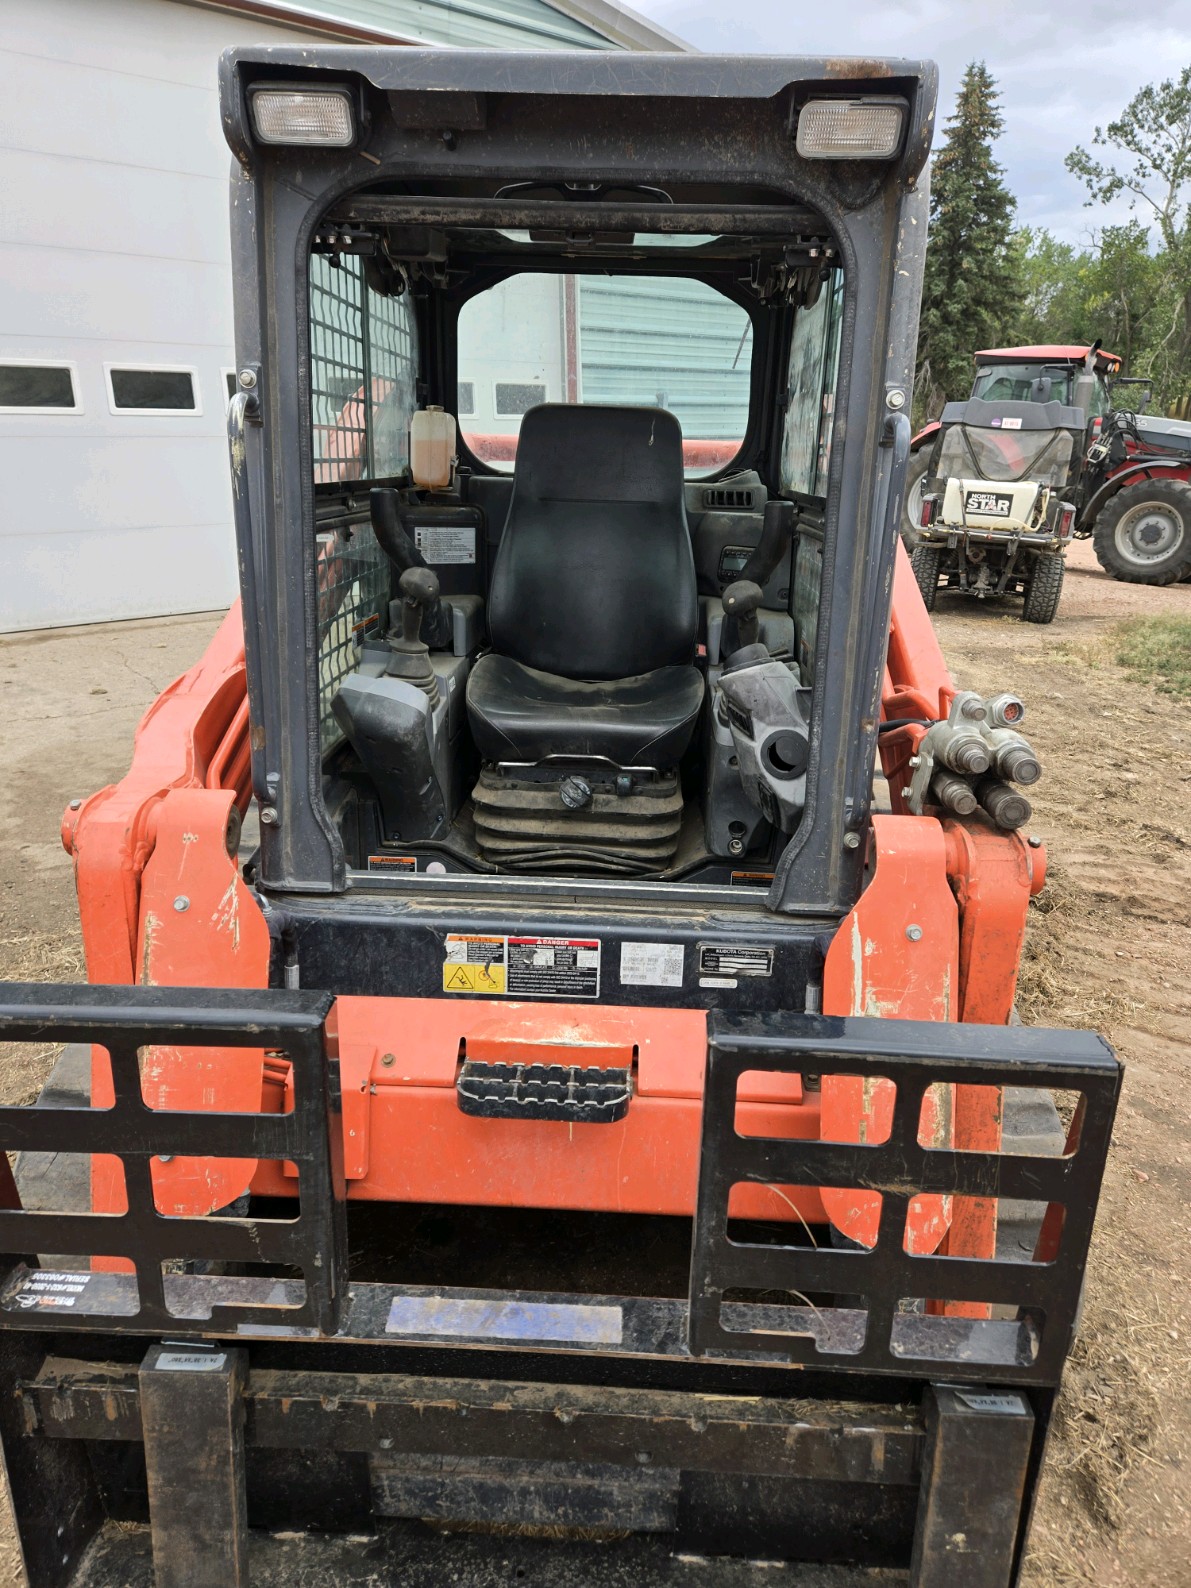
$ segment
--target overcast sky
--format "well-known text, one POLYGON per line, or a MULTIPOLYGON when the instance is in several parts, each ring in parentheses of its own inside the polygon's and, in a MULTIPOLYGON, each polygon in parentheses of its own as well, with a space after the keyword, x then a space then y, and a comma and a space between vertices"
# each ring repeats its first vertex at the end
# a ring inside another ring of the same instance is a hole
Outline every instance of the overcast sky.
MULTIPOLYGON (((1175 76, 1191 59, 1191 0, 908 0, 632 0, 633 8, 706 52, 883 55, 934 59, 940 68, 940 127, 951 113, 963 68, 973 59, 984 59, 1000 86, 1006 129, 995 150, 1018 201, 1020 222, 1048 228, 1069 242, 1087 243, 1091 227, 1102 224, 1104 211, 1084 209, 1085 189, 1064 170, 1064 157, 1075 146, 1089 143, 1095 126, 1111 120, 1144 84, 1175 76)), ((1124 202, 1113 219, 1123 218, 1124 202)))

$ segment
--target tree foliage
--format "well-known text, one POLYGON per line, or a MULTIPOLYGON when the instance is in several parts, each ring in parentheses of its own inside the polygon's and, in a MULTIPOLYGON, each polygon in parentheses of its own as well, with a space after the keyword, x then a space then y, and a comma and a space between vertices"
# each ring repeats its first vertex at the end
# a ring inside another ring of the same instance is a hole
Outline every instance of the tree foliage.
POLYGON ((1126 295, 1143 282, 1149 296, 1145 305, 1133 300, 1131 360, 1135 372, 1152 376, 1160 402, 1175 404, 1191 396, 1191 69, 1188 65, 1176 78, 1143 88, 1108 127, 1095 129, 1091 150, 1077 149, 1067 156, 1066 168, 1084 182, 1089 192, 1089 205, 1108 204, 1127 194, 1137 220, 1129 228, 1114 228, 1123 234, 1116 262, 1126 295), (1145 324, 1139 329, 1138 310, 1145 324))
POLYGON ((931 218, 919 336, 917 390, 919 402, 933 413, 941 401, 964 396, 970 387, 973 350, 996 343, 1011 323, 1019 296, 1022 250, 1013 238, 1014 200, 1004 182, 1002 167, 993 159, 992 146, 1004 128, 996 82, 982 62, 973 62, 966 69, 942 146, 932 165, 931 218))
POLYGON ((1083 250, 1055 239, 1048 231, 1023 229, 1016 234, 1022 286, 1020 302, 1009 340, 1020 343, 1063 343, 1088 344, 1099 339, 1130 366, 1145 346, 1154 324, 1158 273, 1145 228, 1134 220, 1123 226, 1108 226, 1083 250))

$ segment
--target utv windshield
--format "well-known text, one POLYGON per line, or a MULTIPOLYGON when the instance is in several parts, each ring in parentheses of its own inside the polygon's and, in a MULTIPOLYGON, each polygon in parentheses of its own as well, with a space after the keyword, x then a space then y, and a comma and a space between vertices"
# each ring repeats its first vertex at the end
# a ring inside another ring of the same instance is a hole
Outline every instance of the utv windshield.
POLYGON ((1028 480, 1054 487, 1061 487, 1068 479, 1074 443, 1071 433, 1065 430, 1010 430, 963 425, 949 425, 944 432, 937 470, 939 476, 1009 482, 1028 480))

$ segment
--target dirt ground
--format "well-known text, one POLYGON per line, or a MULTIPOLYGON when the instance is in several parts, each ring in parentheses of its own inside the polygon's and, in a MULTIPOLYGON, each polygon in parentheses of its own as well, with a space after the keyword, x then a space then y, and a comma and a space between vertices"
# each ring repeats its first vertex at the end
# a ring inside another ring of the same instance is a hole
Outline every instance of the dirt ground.
MULTIPOLYGON (((1013 609, 941 597, 936 621, 957 682, 985 693, 1013 688, 1028 702, 1027 730, 1044 761, 1045 777, 1033 792, 1036 831, 1048 843, 1051 881, 1034 909, 1020 996, 1023 1018, 1034 1024, 1093 1025, 1115 1044, 1129 1067, 1090 1269, 1083 1333, 1069 1367, 1033 1532, 1028 1588, 1091 1582, 1114 1588, 1191 1588, 1191 936, 1191 706, 1126 679, 1114 659, 1113 627, 1123 615, 1176 611, 1191 617, 1191 583, 1162 590, 1122 586, 1101 573, 1085 543, 1074 548, 1060 615, 1050 628, 1027 627, 1013 609)), ((0 640, 0 978, 67 980, 82 973, 69 861, 59 845, 58 825, 65 802, 122 775, 137 718, 163 685, 197 657, 218 619, 195 617, 0 640)), ((0 1100, 25 1101, 34 1095, 52 1056, 47 1052, 0 1065, 0 1100)), ((0 1522, 0 1586, 21 1581, 9 1537, 0 1522)))

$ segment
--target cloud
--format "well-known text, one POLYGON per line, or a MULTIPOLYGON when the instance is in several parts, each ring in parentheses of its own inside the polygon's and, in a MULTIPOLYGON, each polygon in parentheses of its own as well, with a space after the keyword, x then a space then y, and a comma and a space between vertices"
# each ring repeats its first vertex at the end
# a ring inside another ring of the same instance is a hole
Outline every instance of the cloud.
POLYGON ((1090 143, 1095 127, 1111 120, 1143 85, 1176 75, 1191 59, 1191 9, 1186 0, 1144 0, 1144 5, 1122 6, 1119 0, 1066 0, 1004 0, 996 7, 987 0, 847 0, 830 8, 784 0, 666 0, 633 0, 635 8, 706 52, 886 55, 935 60, 940 66, 940 125, 950 115, 964 67, 973 59, 984 60, 1000 86, 1006 129, 995 150, 1018 202, 1018 219, 1027 226, 1048 228, 1066 241, 1086 245, 1095 229, 1124 220, 1130 212, 1126 199, 1109 210, 1084 208, 1085 190, 1063 167, 1068 151, 1090 143))

